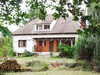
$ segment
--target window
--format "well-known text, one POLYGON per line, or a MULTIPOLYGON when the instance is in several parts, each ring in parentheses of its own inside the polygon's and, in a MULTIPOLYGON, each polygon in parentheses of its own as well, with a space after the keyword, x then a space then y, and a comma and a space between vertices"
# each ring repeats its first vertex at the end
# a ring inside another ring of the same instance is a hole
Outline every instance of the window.
POLYGON ((46 46, 46 41, 44 41, 44 46, 46 46))
POLYGON ((19 40, 18 46, 21 47, 26 47, 26 40, 19 40))
POLYGON ((39 46, 46 46, 46 41, 39 41, 39 46))
POLYGON ((38 30, 42 30, 42 25, 37 25, 36 29, 38 30))
POLYGON ((44 29, 50 29, 50 25, 44 25, 44 29))
POLYGON ((39 41, 39 46, 42 46, 42 41, 39 41))
POLYGON ((50 25, 36 25, 36 30, 46 30, 50 29, 50 25))

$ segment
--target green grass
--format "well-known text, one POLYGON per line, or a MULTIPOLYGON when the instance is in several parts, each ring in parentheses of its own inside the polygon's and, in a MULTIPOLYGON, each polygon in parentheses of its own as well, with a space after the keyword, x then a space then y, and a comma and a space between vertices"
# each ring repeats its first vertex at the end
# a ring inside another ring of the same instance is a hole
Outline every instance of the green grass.
MULTIPOLYGON (((99 73, 91 71, 92 72, 88 71, 77 70, 66 68, 63 66, 58 68, 53 68, 46 71, 36 72, 14 72, 6 73, 6 75, 100 75, 99 73)), ((76 62, 75 59, 61 58, 55 58, 51 57, 53 58, 45 57, 15 57, 14 60, 15 58, 18 62, 19 63, 23 66, 21 67, 26 67, 26 63, 29 61, 39 60, 44 62, 48 64, 50 64, 52 62, 57 62, 55 61, 60 62, 72 63, 76 62)))
POLYGON ((12 73, 8 73, 5 75, 100 75, 99 73, 92 72, 82 71, 72 71, 65 70, 61 71, 51 71, 37 72, 24 72, 12 73))
POLYGON ((23 66, 21 67, 25 67, 26 63, 33 60, 34 62, 34 60, 38 60, 48 63, 46 64, 50 64, 52 62, 57 62, 55 61, 60 62, 72 63, 77 62, 73 59, 63 58, 56 58, 44 57, 17 57, 15 58, 18 62, 19 63, 23 66))

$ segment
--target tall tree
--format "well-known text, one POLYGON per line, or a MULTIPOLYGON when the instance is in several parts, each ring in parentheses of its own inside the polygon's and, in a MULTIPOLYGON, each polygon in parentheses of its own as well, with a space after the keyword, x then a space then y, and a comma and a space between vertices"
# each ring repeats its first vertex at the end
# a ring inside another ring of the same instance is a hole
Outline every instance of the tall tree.
POLYGON ((27 11, 29 12, 27 13, 28 17, 27 16, 26 20, 23 20, 23 24, 25 24, 33 20, 38 17, 39 12, 40 11, 31 9, 27 11))
MULTIPOLYGON (((84 15, 83 17, 82 14, 81 10, 80 12, 81 8, 80 5, 82 5, 84 3, 85 4, 87 8, 91 6, 91 3, 99 3, 100 1, 98 0, 73 0, 71 4, 71 2, 68 1, 70 0, 29 0, 28 2, 27 0, 28 7, 30 7, 32 9, 38 9, 40 11, 39 14, 40 12, 39 17, 40 19, 44 20, 46 16, 45 15, 47 14, 45 9, 47 8, 51 8, 53 10, 54 8, 55 12, 53 13, 54 19, 58 19, 59 17, 63 17, 64 18, 69 16, 68 12, 72 13, 73 17, 74 15, 74 20, 79 21, 79 17, 82 16, 82 19, 82 20, 86 25, 86 21, 88 21, 91 26, 93 23, 92 24, 93 20, 91 16, 92 15, 84 15)), ((95 6, 94 9, 99 8, 100 8, 99 6, 95 6)))
POLYGON ((18 25, 21 21, 21 20, 25 20, 23 19, 27 16, 25 16, 26 14, 24 11, 23 13, 20 7, 22 7, 20 5, 22 2, 22 0, 0 0, 0 32, 2 32, 3 36, 10 36, 11 32, 9 31, 7 27, 3 26, 6 24, 11 25, 9 24, 14 24, 18 25))
MULTIPOLYGON (((70 0, 27 0, 27 7, 28 7, 32 10, 37 10, 35 9, 39 10, 39 18, 43 20, 46 18, 46 14, 47 14, 46 8, 51 8, 51 9, 56 11, 53 13, 54 19, 59 19, 57 18, 62 17, 64 18, 69 16, 68 11, 73 14, 74 18, 74 20, 79 21, 79 19, 80 15, 81 17, 82 15, 82 20, 85 24, 87 20, 89 22, 89 26, 93 26, 93 18, 92 20, 91 15, 84 15, 83 17, 82 14, 82 12, 80 12, 81 8, 80 9, 80 5, 84 4, 82 3, 86 4, 86 7, 90 7, 91 5, 91 3, 99 3, 100 1, 100 0, 73 0, 71 4, 71 2, 67 2, 70 0)), ((21 21, 22 20, 26 18, 27 17, 26 13, 21 11, 20 4, 23 1, 21 0, 0 0, 0 31, 2 31, 2 33, 6 36, 5 34, 7 34, 5 33, 9 34, 8 31, 9 30, 2 25, 3 24, 7 23, 10 24, 16 23, 18 25, 21 21)), ((100 6, 96 6, 93 8, 97 9, 95 8, 100 8, 100 6)), ((86 30, 85 27, 84 30, 86 30)), ((88 31, 90 31, 89 28, 88 31)))
POLYGON ((95 25, 96 24, 100 23, 100 2, 96 3, 91 3, 91 5, 88 9, 88 14, 91 15, 92 15, 92 19, 95 21, 95 25), (99 7, 99 8, 98 9, 98 7, 99 7))

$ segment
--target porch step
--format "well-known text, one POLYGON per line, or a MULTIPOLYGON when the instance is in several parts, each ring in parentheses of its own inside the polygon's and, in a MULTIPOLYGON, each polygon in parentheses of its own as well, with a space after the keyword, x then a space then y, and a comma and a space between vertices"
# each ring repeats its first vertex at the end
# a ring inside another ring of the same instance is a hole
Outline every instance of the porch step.
MULTIPOLYGON (((38 57, 50 57, 50 52, 38 52, 37 55, 38 53, 38 57)), ((53 52, 53 56, 58 56, 59 54, 59 52, 53 52)))

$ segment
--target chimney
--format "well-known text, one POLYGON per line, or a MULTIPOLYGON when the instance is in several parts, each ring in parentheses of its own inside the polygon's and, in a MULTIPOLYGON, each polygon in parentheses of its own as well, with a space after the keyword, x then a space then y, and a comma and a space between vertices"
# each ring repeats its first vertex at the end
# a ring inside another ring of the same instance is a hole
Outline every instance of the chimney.
MULTIPOLYGON (((83 30, 85 28, 85 24, 82 20, 82 19, 81 19, 80 24, 81 22, 81 26, 80 26, 83 30)), ((84 16, 84 9, 81 9, 82 15, 81 18, 82 18, 82 16, 84 16)))

